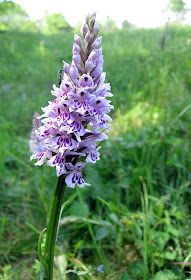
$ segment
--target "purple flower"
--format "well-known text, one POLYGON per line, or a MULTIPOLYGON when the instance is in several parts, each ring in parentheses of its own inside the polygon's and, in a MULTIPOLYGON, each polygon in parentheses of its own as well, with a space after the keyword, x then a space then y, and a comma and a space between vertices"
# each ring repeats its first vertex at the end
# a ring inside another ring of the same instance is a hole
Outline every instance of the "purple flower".
POLYGON ((76 187, 75 186, 76 183, 79 187, 83 187, 85 185, 90 186, 90 184, 86 183, 83 178, 82 173, 83 168, 84 170, 85 164, 83 163, 79 163, 81 162, 77 163, 74 167, 74 171, 73 169, 71 174, 67 176, 65 180, 68 187, 72 188, 76 187))
POLYGON ((41 166, 48 157, 49 159, 52 155, 52 153, 50 151, 46 150, 38 153, 33 154, 30 158, 30 160, 37 158, 39 160, 34 164, 37 165, 41 166))
POLYGON ((104 273, 103 269, 103 265, 101 264, 98 268, 97 270, 101 273, 104 273))
POLYGON ((94 84, 92 78, 89 74, 84 74, 80 77, 79 82, 79 87, 93 87, 94 84))
POLYGON ((100 157, 100 153, 97 151, 101 148, 100 147, 96 149, 91 151, 86 158, 86 161, 87 163, 90 162, 94 164, 96 163, 96 160, 97 162, 100 158, 99 155, 100 157))
POLYGON ((42 143, 38 140, 35 133, 37 127, 38 129, 42 124, 40 119, 39 118, 40 116, 38 112, 35 112, 33 116, 32 125, 32 129, 29 142, 29 148, 32 153, 38 153, 43 151, 43 147, 42 143))
POLYGON ((71 83, 67 81, 62 81, 61 86, 60 84, 60 89, 62 93, 64 93, 67 97, 67 93, 70 92, 74 91, 73 87, 71 83))
MULTIPOLYGON (((36 126, 36 130, 33 136, 40 144, 41 150, 33 150, 34 154, 30 159, 37 159, 36 165, 42 165, 45 161, 48 166, 55 166, 57 176, 66 175, 65 180, 68 187, 74 188, 76 184, 80 187, 87 185, 91 185, 84 181, 82 172, 87 163, 91 163, 95 164, 100 158, 99 146, 101 141, 108 138, 104 132, 109 130, 109 123, 111 119, 108 113, 114 108, 106 98, 113 96, 110 92, 110 84, 104 82, 106 74, 103 71, 103 58, 101 45, 102 37, 97 37, 99 30, 99 26, 95 21, 96 14, 94 13, 86 18, 86 22, 81 29, 83 40, 77 35, 74 36, 73 55, 71 66, 63 60, 63 68, 64 74, 59 86, 53 85, 52 95, 55 96, 55 100, 42 109, 43 113, 40 117, 41 121, 40 125, 36 126)), ((99 266, 101 271, 103 266, 99 266)))

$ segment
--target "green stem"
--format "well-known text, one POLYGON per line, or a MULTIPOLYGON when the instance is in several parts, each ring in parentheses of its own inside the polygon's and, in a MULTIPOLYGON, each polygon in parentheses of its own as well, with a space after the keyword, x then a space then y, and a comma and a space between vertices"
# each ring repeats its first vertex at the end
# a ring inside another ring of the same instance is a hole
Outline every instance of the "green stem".
POLYGON ((42 164, 41 169, 41 186, 40 190, 38 187, 38 189, 40 196, 41 199, 46 213, 46 220, 48 223, 48 208, 46 203, 45 192, 45 184, 44 171, 44 167, 42 164))
POLYGON ((143 183, 143 195, 142 193, 141 198, 143 213, 143 222, 144 226, 143 239, 143 244, 144 250, 143 248, 144 254, 143 256, 144 260, 144 267, 143 276, 143 280, 147 280, 148 278, 148 244, 147 236, 148 232, 148 223, 147 219, 148 211, 148 198, 146 186, 144 182, 143 183))
POLYGON ((47 265, 43 267, 43 280, 52 280, 53 278, 53 273, 54 257, 54 253, 56 240, 58 228, 59 219, 65 188, 66 188, 65 179, 64 175, 61 175, 58 180, 58 181, 57 185, 50 212, 49 221, 47 231, 47 235, 45 244, 45 248, 44 259, 47 265))

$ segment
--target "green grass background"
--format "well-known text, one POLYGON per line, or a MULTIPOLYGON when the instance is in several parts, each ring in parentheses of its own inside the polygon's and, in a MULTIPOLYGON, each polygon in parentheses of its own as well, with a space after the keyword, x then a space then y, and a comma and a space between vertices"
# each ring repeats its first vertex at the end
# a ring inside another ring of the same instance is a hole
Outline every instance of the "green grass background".
MULTIPOLYGON (((83 279, 156 280, 191 279, 189 265, 181 265, 177 262, 191 262, 190 227, 191 189, 191 136, 190 132, 191 112, 191 27, 171 24, 167 33, 162 29, 113 30, 112 32, 102 33, 103 39, 104 70, 107 74, 106 81, 111 83, 112 103, 116 108, 111 114, 113 121, 108 141, 103 143, 101 151, 101 160, 95 165, 89 164, 85 170, 85 179, 93 186, 77 190, 67 189, 65 199, 69 201, 62 215, 56 255, 61 257, 55 259, 55 278, 67 268, 81 270, 94 268, 104 263, 105 275, 93 271, 91 275, 78 276, 69 273, 64 279, 83 279), (165 45, 162 49, 161 41, 165 33, 165 45)), ((0 279, 10 280, 39 279, 39 263, 37 259, 37 246, 39 234, 46 226, 51 199, 53 195, 57 180, 54 168, 46 167, 36 167, 29 160, 30 155, 28 143, 32 124, 32 117, 35 111, 41 112, 41 107, 46 106, 48 101, 54 98, 50 93, 53 83, 57 84, 57 72, 63 67, 62 60, 71 63, 72 55, 73 33, 51 34, 8 32, 0 34, 0 213, 0 279)))

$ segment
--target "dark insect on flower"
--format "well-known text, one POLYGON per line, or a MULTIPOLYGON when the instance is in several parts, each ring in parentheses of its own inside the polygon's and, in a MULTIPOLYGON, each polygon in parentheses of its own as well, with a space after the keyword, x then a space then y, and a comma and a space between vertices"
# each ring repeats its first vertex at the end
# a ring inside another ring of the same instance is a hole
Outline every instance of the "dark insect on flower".
POLYGON ((57 75, 58 81, 58 85, 61 85, 61 83, 63 79, 63 74, 64 70, 62 68, 59 72, 58 70, 58 77, 57 75))

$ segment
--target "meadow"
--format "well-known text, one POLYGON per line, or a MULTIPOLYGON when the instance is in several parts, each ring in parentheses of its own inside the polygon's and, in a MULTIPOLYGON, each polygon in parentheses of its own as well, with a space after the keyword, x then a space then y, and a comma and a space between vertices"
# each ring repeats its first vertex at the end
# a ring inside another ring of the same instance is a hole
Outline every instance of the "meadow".
MULTIPOLYGON (((112 103, 115 107, 111 115, 113 119, 108 140, 102 144, 100 161, 95 165, 88 165, 85 170, 85 178, 92 186, 66 190, 65 200, 69 201, 62 214, 55 258, 55 278, 66 269, 88 270, 103 264, 105 273, 103 275, 97 271, 81 277, 71 273, 62 279, 77 279, 158 280, 191 279, 191 235, 190 231, 191 189, 191 134, 190 130, 191 112, 191 27, 178 24, 170 24, 167 32, 166 28, 152 29, 133 29, 121 30, 115 29, 110 32, 102 32, 103 40, 104 70, 107 74, 106 81, 111 83, 112 103)), ((57 84, 57 73, 63 67, 62 60, 71 63, 72 58, 73 32, 53 34, 6 32, 0 34, 0 168, 0 279, 9 280, 38 280, 40 268, 37 252, 39 233, 46 227, 51 199, 54 192, 57 180, 54 167, 35 167, 34 162, 30 162, 29 140, 34 112, 38 111, 54 98, 50 93, 53 83, 57 84)))

